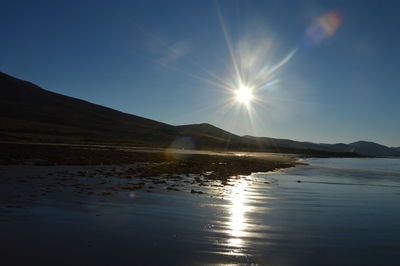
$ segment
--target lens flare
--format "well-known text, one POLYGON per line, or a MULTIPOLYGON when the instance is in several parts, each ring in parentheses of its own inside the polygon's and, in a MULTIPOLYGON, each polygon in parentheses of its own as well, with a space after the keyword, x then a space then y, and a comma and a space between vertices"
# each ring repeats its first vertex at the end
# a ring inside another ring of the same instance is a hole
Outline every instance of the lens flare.
POLYGON ((304 46, 310 46, 319 44, 323 41, 332 36, 336 33, 340 26, 342 22, 342 17, 340 13, 336 10, 332 10, 318 17, 307 30, 304 42, 304 46))
POLYGON ((169 161, 173 161, 185 159, 191 156, 191 154, 186 152, 189 150, 195 150, 196 148, 196 144, 192 137, 186 136, 178 136, 165 151, 165 155, 167 160, 169 161))

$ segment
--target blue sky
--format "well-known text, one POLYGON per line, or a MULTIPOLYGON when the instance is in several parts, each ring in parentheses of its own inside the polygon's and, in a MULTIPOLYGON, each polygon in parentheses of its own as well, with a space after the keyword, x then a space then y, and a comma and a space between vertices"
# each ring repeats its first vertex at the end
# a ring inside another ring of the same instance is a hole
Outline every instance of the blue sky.
POLYGON ((0 12, 0 71, 32 82, 46 89, 110 107, 115 109, 175 125, 206 122, 240 135, 256 135, 307 141, 335 143, 362 140, 374 141, 390 146, 400 146, 399 99, 400 58, 399 1, 154 1, 2 1, 0 12), (264 65, 267 72, 286 58, 285 62, 265 83, 272 84, 254 91, 255 101, 249 104, 250 112, 232 98, 236 78, 232 57, 243 65, 252 66, 244 72, 250 77, 262 72, 260 67, 264 65), (337 13, 341 23, 336 31, 317 43, 310 41, 307 32, 323 15, 332 10, 337 13))

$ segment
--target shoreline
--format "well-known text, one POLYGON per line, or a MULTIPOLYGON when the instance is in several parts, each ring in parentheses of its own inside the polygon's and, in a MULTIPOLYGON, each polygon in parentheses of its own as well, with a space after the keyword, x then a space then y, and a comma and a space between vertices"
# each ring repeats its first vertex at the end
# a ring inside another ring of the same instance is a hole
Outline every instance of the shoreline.
POLYGON ((67 202, 82 204, 93 201, 115 201, 122 197, 135 195, 136 192, 164 192, 202 194, 207 194, 210 188, 215 189, 215 196, 232 180, 243 178, 253 173, 270 172, 292 167, 303 164, 295 156, 272 154, 260 154, 260 156, 249 156, 242 153, 232 154, 222 153, 217 155, 213 152, 209 154, 203 153, 199 154, 187 153, 180 151, 168 150, 156 152, 120 149, 104 149, 72 146, 0 144, 0 172, 2 176, 0 183, 0 208, 22 208, 26 206, 41 204, 53 200, 61 199, 67 202))

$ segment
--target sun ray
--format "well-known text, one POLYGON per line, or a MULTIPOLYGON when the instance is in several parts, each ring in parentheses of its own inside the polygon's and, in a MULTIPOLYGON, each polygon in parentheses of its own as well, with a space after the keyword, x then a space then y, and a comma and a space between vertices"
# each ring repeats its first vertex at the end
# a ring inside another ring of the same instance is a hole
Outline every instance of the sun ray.
POLYGON ((182 73, 192 78, 208 84, 210 88, 216 89, 226 94, 224 98, 222 98, 218 101, 212 100, 204 102, 204 106, 191 112, 205 112, 209 110, 216 114, 216 118, 215 122, 222 121, 227 125, 230 119, 231 128, 238 127, 237 122, 239 117, 245 119, 248 124, 247 128, 249 133, 254 133, 265 121, 261 120, 258 112, 268 113, 273 117, 275 112, 279 112, 284 105, 283 101, 290 101, 295 99, 286 99, 281 90, 283 86, 281 74, 281 70, 294 56, 297 52, 297 48, 292 50, 278 61, 272 50, 276 40, 265 35, 266 31, 263 27, 261 32, 254 30, 247 31, 237 42, 233 42, 221 9, 217 0, 216 3, 216 10, 230 60, 226 61, 228 73, 224 75, 211 71, 210 69, 201 65, 188 55, 180 59, 187 64, 191 64, 192 68, 183 68, 176 64, 163 64, 162 62, 154 61, 157 64, 168 69, 182 73), (188 69, 192 69, 189 73, 188 69))
POLYGON ((221 27, 224 34, 224 36, 230 55, 232 63, 232 65, 235 71, 236 76, 239 80, 239 82, 242 82, 242 79, 240 70, 238 66, 237 60, 233 49, 231 40, 224 20, 223 17, 218 1, 216 1, 217 10, 221 27))

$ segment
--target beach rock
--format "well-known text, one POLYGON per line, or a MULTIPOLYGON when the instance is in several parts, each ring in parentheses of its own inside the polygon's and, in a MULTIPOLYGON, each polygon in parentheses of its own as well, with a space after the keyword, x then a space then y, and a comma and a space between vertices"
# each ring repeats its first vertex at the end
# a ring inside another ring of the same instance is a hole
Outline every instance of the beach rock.
POLYGON ((180 191, 180 190, 172 187, 168 187, 165 189, 175 191, 180 191))

